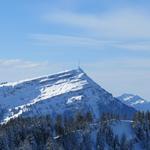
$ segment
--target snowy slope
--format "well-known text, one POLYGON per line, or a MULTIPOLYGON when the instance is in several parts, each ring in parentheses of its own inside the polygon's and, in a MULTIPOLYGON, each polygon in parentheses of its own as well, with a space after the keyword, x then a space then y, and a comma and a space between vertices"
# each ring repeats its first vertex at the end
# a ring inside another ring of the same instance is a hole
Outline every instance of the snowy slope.
POLYGON ((138 110, 145 111, 150 110, 150 102, 146 100, 145 100, 139 96, 138 95, 128 94, 124 94, 118 97, 118 99, 122 101, 124 103, 129 106, 131 106, 138 110))
POLYGON ((95 117, 98 118, 101 113, 105 111, 110 112, 117 113, 123 115, 132 116, 135 111, 134 109, 125 105, 115 98, 109 93, 103 89, 93 81, 84 73, 82 69, 78 69, 64 72, 48 76, 41 77, 39 78, 12 83, 0 84, 0 118, 1 122, 6 122, 12 118, 18 117, 19 115, 26 116, 30 116, 50 114, 55 117, 55 114, 72 115, 78 111, 82 111, 83 113, 88 111, 92 111, 95 117))

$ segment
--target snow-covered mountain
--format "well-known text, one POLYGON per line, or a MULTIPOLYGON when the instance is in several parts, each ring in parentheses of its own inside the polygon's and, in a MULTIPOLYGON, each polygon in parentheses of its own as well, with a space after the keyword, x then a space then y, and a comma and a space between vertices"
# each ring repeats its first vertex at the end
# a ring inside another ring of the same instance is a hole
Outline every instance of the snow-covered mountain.
POLYGON ((75 70, 67 71, 52 75, 29 80, 22 81, 14 83, 6 83, 0 85, 0 122, 6 122, 12 118, 17 117, 21 115, 25 117, 26 116, 31 116, 51 114, 54 118, 57 114, 61 114, 68 117, 74 114, 78 111, 85 113, 88 111, 92 112, 95 118, 99 118, 99 115, 103 112, 110 112, 122 115, 131 116, 135 113, 135 109, 124 104, 110 94, 89 78, 86 74, 82 69, 79 68, 75 70))
POLYGON ((138 110, 145 111, 150 110, 150 102, 144 99, 137 95, 129 94, 125 93, 127 94, 124 94, 118 97, 117 98, 124 103, 129 106, 131 106, 138 110))

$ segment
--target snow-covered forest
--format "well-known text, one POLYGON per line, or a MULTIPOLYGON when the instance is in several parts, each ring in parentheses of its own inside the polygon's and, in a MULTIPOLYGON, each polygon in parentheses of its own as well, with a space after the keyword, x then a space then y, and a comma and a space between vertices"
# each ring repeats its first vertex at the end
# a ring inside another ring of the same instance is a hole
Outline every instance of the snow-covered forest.
POLYGON ((7 124, 0 125, 0 150, 79 150, 77 149, 86 150, 103 150, 107 149, 114 150, 135 150, 139 149, 148 150, 150 149, 150 112, 145 113, 143 112, 137 112, 134 117, 132 121, 125 118, 122 118, 118 115, 114 115, 110 113, 103 113, 99 119, 99 120, 95 122, 91 112, 87 112, 84 116, 79 111, 74 118, 65 118, 59 114, 54 121, 50 116, 46 116, 30 118, 21 118, 21 117, 14 119, 10 120, 7 124))

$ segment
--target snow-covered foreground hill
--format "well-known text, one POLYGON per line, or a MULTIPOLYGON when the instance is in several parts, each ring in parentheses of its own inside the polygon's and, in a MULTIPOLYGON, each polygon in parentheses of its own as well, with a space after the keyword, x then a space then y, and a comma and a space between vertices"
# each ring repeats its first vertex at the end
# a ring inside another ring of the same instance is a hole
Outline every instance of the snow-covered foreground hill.
POLYGON ((127 105, 132 107, 140 111, 148 111, 149 110, 150 112, 150 101, 148 101, 144 99, 137 95, 129 94, 124 94, 118 97, 117 98, 121 101, 127 105))
POLYGON ((99 117, 102 112, 109 112, 121 115, 121 116, 125 115, 131 118, 135 111, 133 108, 126 105, 121 102, 115 98, 109 93, 102 88, 93 81, 84 73, 82 69, 78 69, 64 72, 48 76, 46 76, 30 80, 22 81, 14 83, 8 83, 0 85, 0 122, 8 122, 11 118, 15 118, 19 116, 36 116, 50 114, 54 117, 58 114, 61 114, 68 117, 74 114, 79 111, 84 114, 88 111, 92 112, 95 119, 99 117))

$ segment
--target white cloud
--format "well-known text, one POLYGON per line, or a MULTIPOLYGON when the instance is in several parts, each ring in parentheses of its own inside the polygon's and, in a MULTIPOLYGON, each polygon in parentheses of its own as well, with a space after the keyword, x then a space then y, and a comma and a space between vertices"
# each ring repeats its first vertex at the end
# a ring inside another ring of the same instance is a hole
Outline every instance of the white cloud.
POLYGON ((61 62, 61 63, 57 61, 56 62, 54 61, 48 60, 50 61, 31 61, 19 59, 0 59, 0 73, 1 77, 0 78, 0 82, 11 82, 15 81, 28 79, 30 78, 34 78, 45 75, 48 75, 62 71, 70 69, 73 69, 77 67, 75 63, 73 62, 61 62))
POLYGON ((145 12, 134 9, 122 9, 115 11, 111 12, 111 11, 99 14, 87 14, 69 12, 65 12, 57 11, 48 13, 43 16, 42 15, 43 19, 51 24, 56 24, 60 26, 63 25, 62 30, 66 27, 72 27, 71 31, 65 31, 65 35, 63 34, 47 34, 39 33, 30 35, 30 38, 34 44, 45 46, 49 46, 52 48, 61 49, 66 48, 70 49, 73 47, 83 48, 88 48, 106 49, 108 48, 112 50, 115 49, 137 51, 150 51, 150 29, 149 31, 150 23, 150 17, 145 12))
POLYGON ((0 59, 0 76, 1 74, 0 82, 11 81, 24 80, 22 79, 30 78, 42 75, 42 74, 44 74, 42 73, 47 71, 48 73, 49 64, 46 62, 39 62, 29 61, 18 59, 0 59))
POLYGON ((33 34, 31 35, 30 36, 30 37, 33 41, 33 43, 40 45, 54 46, 57 47, 58 45, 61 46, 80 46, 89 47, 89 46, 94 48, 97 47, 97 48, 104 47, 107 45, 107 46, 111 45, 115 45, 117 42, 118 41, 103 40, 99 40, 95 38, 91 38, 78 36, 62 35, 56 35, 52 34, 54 35, 46 34, 33 34))
POLYGON ((47 62, 45 62, 39 63, 30 61, 26 61, 19 59, 0 59, 0 68, 10 68, 8 69, 12 68, 16 68, 20 69, 18 68, 26 69, 42 67, 43 65, 47 65, 47 62))
POLYGON ((150 41, 149 41, 145 40, 147 41, 142 41, 134 42, 136 41, 132 42, 131 41, 129 42, 124 42, 116 43, 114 46, 121 49, 124 49, 136 51, 150 51, 150 41))
MULTIPOLYGON (((30 35, 30 38, 34 44, 38 45, 47 46, 58 48, 64 48, 68 47, 70 48, 71 46, 76 47, 82 47, 87 48, 85 47, 92 48, 96 48, 100 50, 102 48, 109 48, 107 47, 116 48, 122 50, 139 51, 150 51, 150 41, 146 40, 147 41, 136 41, 128 40, 130 41, 118 40, 102 40, 97 38, 93 38, 77 36, 64 35, 46 34, 34 34, 30 35)), ((111 48, 110 50, 112 50, 111 48)))
POLYGON ((52 12, 47 14, 43 16, 44 19, 50 23, 54 23, 61 24, 68 26, 70 26, 78 28, 82 28, 83 30, 87 30, 92 36, 92 34, 102 38, 129 38, 150 38, 150 32, 149 28, 150 24, 150 16, 145 13, 138 10, 128 9, 123 9, 115 12, 111 12, 103 14, 96 15, 90 14, 83 14, 68 12, 52 12))

